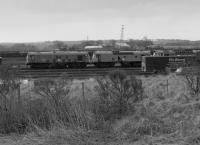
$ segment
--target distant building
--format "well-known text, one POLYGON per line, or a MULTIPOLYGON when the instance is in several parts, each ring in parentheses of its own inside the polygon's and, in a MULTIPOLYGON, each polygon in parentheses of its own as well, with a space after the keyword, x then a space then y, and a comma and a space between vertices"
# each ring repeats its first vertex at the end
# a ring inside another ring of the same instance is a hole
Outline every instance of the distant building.
POLYGON ((117 48, 121 48, 119 47, 126 48, 130 48, 130 45, 126 44, 128 43, 122 42, 116 42, 115 45, 117 48))
POLYGON ((84 49, 102 49, 104 47, 100 45, 96 45, 98 46, 85 46, 84 49))

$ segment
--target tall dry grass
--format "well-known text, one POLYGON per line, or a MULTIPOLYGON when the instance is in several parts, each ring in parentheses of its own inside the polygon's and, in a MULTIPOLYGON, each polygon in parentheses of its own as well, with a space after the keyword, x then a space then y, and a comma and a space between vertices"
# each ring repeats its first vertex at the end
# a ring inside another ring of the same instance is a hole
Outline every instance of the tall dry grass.
MULTIPOLYGON (((109 131, 111 127, 112 120, 118 118, 117 116, 123 117, 121 116, 130 110, 131 103, 136 102, 142 94, 141 82, 135 78, 129 79, 124 73, 120 72, 115 72, 111 74, 108 78, 104 78, 105 83, 98 81, 98 92, 99 96, 89 99, 86 97, 71 98, 70 93, 70 88, 72 81, 65 76, 57 79, 44 79, 37 82, 35 87, 33 91, 37 96, 37 97, 24 100, 20 100, 20 95, 18 89, 19 89, 20 81, 13 72, 7 73, 9 72, 2 71, 2 79, 1 77, 2 82, 1 95, 2 100, 7 101, 2 104, 0 112, 2 117, 1 116, 0 124, 1 126, 0 133, 6 133, 15 132, 22 133, 33 130, 37 127, 44 129, 49 130, 55 126, 65 126, 75 128, 80 128, 86 130, 105 130, 109 131), (107 88, 110 90, 104 90, 111 81, 113 85, 107 88), (114 92, 109 92, 112 90, 114 92)), ((3 69, 8 71, 10 69, 3 69)))
POLYGON ((117 142, 138 142, 138 144, 144 142, 149 144, 160 143, 198 144, 200 139, 200 102, 191 98, 187 85, 187 80, 183 77, 177 76, 173 74, 162 76, 158 76, 138 78, 133 78, 127 77, 124 73, 118 72, 111 76, 103 78, 97 80, 97 85, 96 89, 98 96, 88 99, 87 96, 75 98, 70 96, 70 88, 72 81, 65 76, 59 79, 54 79, 42 80, 38 82, 34 90, 33 90, 37 97, 24 100, 20 100, 18 89, 20 82, 13 73, 3 70, 1 76, 0 98, 1 102, 0 107, 0 133, 7 134, 14 132, 16 133, 37 132, 40 130, 47 132, 54 130, 55 132, 46 137, 52 142, 60 138, 55 130, 59 128, 62 128, 61 138, 65 141, 71 139, 72 143, 90 142, 92 144, 101 144, 104 138, 114 139, 117 142), (91 139, 96 137, 102 141, 96 142, 91 139), (71 136, 63 137, 70 132, 71 136), (80 139, 80 142, 75 141, 76 138, 80 139), (83 139, 88 136, 88 140, 83 139))
POLYGON ((89 109, 90 104, 87 100, 70 98, 69 92, 71 81, 64 76, 62 78, 53 80, 49 79, 40 81, 36 88, 33 90, 37 96, 37 97, 24 100, 21 98, 19 89, 20 83, 20 79, 16 77, 15 73, 8 68, 3 67, 0 73, 1 78, 0 93, 0 133, 6 134, 14 132, 19 133, 24 133, 33 130, 37 127, 48 130, 57 125, 61 125, 73 127, 86 129, 87 130, 93 127, 93 117, 91 112, 89 109))
POLYGON ((158 144, 195 144, 199 144, 200 131, 199 127, 200 123, 200 118, 199 109, 200 105, 198 100, 194 100, 192 96, 190 96, 190 88, 187 87, 187 81, 184 76, 176 76, 175 74, 171 74, 167 76, 159 76, 146 78, 142 78, 145 86, 145 92, 148 93, 148 97, 143 100, 142 103, 137 104, 136 113, 129 116, 116 121, 113 126, 114 130, 118 133, 121 138, 130 141, 139 142, 148 136, 147 142, 145 143, 158 144), (167 84, 167 79, 168 81, 168 87, 167 84))

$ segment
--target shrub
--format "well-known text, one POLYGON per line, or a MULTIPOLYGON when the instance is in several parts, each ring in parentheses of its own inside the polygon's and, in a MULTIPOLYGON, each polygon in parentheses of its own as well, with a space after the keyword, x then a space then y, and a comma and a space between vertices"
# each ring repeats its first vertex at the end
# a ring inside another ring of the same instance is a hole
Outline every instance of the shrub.
POLYGON ((70 90, 71 82, 69 79, 65 78, 60 78, 62 79, 47 80, 43 80, 38 82, 35 91, 40 97, 44 103, 42 103, 40 108, 44 111, 44 115, 43 113, 38 113, 37 108, 32 107, 32 114, 34 111, 36 115, 33 114, 33 119, 37 119, 38 122, 39 120, 39 124, 44 124, 42 125, 49 124, 47 128, 53 124, 60 123, 67 126, 84 128, 85 129, 89 129, 93 126, 93 115, 90 110, 89 105, 90 105, 88 101, 83 99, 72 98, 69 94, 70 90), (47 122, 45 123, 41 122, 42 120, 38 118, 40 114, 43 119, 43 121, 47 120, 47 122))
POLYGON ((131 108, 135 108, 132 106, 143 99, 143 92, 142 81, 133 76, 128 76, 122 71, 114 71, 109 74, 106 78, 101 78, 97 79, 98 84, 97 89, 96 87, 99 96, 97 97, 96 104, 96 109, 94 113, 98 115, 102 115, 102 117, 106 120, 110 120, 118 118, 120 118, 124 115, 128 114, 128 112, 134 110, 131 108))
POLYGON ((0 71, 0 82, 1 80, 0 89, 0 133, 6 133, 15 132, 22 133, 28 130, 30 126, 30 124, 26 111, 23 110, 23 105, 21 104, 20 95, 18 92, 20 84, 20 79, 16 77, 16 73, 8 66, 1 66, 0 71))
POLYGON ((188 72, 185 74, 186 80, 186 82, 188 86, 190 93, 190 94, 193 98, 197 97, 199 97, 195 99, 199 99, 200 89, 200 70, 198 69, 196 70, 195 68, 191 68, 190 72, 188 72))

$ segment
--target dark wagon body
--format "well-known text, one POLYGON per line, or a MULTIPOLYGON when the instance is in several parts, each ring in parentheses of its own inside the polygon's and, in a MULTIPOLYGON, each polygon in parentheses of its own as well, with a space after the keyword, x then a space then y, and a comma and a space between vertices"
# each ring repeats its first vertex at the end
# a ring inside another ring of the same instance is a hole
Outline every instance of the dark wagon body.
POLYGON ((194 55, 186 55, 184 56, 144 56, 142 60, 142 71, 147 72, 162 72, 166 71, 166 68, 170 68, 172 70, 176 70, 178 68, 187 66, 191 66, 197 63, 197 57, 194 55))

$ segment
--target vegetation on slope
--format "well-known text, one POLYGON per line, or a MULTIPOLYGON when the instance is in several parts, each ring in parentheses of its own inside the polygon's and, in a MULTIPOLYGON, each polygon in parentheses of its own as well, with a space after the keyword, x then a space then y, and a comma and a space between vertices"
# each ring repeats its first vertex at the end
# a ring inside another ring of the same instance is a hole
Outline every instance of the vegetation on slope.
POLYGON ((199 92, 194 93, 191 86, 195 86, 196 91, 199 86, 197 84, 199 80, 197 75, 179 76, 172 74, 164 76, 138 77, 131 77, 120 71, 112 72, 107 76, 102 78, 96 78, 95 85, 96 96, 88 98, 86 96, 70 97, 70 87, 73 82, 63 75, 63 78, 54 80, 50 79, 40 82, 33 91, 36 97, 27 99, 20 98, 20 92, 13 93, 17 89, 20 82, 12 73, 4 70, 0 70, 2 83, 0 90, 0 97, 1 101, 0 110, 1 117, 0 122, 0 133, 4 136, 14 132, 15 134, 8 137, 0 137, 0 143, 4 143, 14 144, 13 137, 20 144, 63 144, 63 145, 87 144, 98 145, 109 144, 113 145, 120 144, 134 145, 139 144, 164 144, 179 144, 183 145, 190 144, 200 144, 200 116, 199 112, 200 105, 199 96, 199 92))

